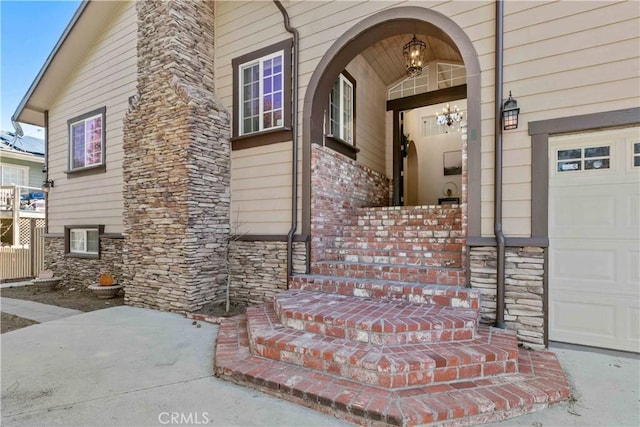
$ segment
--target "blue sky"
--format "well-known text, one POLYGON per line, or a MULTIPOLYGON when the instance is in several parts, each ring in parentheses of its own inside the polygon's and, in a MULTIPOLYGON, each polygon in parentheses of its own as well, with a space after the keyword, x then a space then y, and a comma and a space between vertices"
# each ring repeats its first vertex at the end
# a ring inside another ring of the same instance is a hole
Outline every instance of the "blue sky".
MULTIPOLYGON (((0 130, 13 130, 11 123, 11 117, 75 12, 79 5, 80 1, 14 1, 0 0, 0 91, 1 95, 0 112, 0 130)), ((43 133, 38 133, 31 127, 25 127, 25 133, 41 137, 43 133)))

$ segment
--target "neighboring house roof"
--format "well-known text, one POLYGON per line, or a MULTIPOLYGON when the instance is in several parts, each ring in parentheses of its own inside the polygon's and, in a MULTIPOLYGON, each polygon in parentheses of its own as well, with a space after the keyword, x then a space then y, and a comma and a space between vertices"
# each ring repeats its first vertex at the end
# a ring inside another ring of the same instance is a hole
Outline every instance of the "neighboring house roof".
POLYGON ((107 1, 91 1, 85 0, 80 5, 38 74, 12 116, 12 120, 39 126, 45 126, 44 112, 49 109, 55 98, 73 73, 77 65, 90 49, 96 39, 113 16, 113 12, 120 6, 121 2, 107 1))
POLYGON ((44 139, 28 136, 17 137, 14 133, 5 131, 0 131, 0 149, 4 151, 13 151, 21 153, 33 154, 35 155, 44 156, 44 139))

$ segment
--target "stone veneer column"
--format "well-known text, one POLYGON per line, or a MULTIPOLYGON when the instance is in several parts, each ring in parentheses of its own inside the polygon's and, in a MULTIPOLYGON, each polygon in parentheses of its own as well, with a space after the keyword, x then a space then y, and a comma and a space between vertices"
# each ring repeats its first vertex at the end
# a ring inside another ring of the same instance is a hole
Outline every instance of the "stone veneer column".
POLYGON ((136 2, 138 21, 138 71, 137 90, 124 121, 124 209, 125 239, 123 257, 125 273, 125 300, 127 304, 181 312, 196 310, 206 303, 222 297, 226 275, 224 265, 229 232, 230 178, 229 113, 217 100, 214 91, 214 2, 165 0, 136 2))

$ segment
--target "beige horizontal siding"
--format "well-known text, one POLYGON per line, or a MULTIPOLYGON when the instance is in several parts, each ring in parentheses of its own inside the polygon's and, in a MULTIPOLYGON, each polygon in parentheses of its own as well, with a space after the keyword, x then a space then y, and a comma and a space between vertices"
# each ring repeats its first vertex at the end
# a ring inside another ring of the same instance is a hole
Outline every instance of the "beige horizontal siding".
MULTIPOLYGON (((505 25, 504 84, 505 96, 510 89, 521 107, 520 129, 504 133, 504 231, 511 236, 530 236, 530 218, 525 216, 526 202, 530 203, 530 162, 531 140, 527 133, 527 122, 533 121, 636 107, 640 98, 638 37, 640 37, 638 2, 562 2, 505 2, 505 25)), ((482 81, 482 235, 491 235, 493 231, 493 59, 489 56, 480 58, 483 70, 482 81)))
POLYGON ((386 87, 375 71, 366 61, 362 55, 357 55, 345 69, 356 79, 356 145, 360 150, 357 156, 358 162, 381 174, 385 174, 385 143, 386 87))
POLYGON ((232 230, 234 234, 286 234, 291 226, 291 152, 292 142, 286 142, 232 152, 232 172, 231 187, 232 201, 231 208, 232 230))
POLYGON ((61 82, 62 88, 49 113, 49 154, 50 176, 56 183, 51 192, 48 209, 49 217, 49 232, 62 233, 65 225, 105 224, 105 232, 118 233, 123 231, 122 158, 123 120, 128 107, 128 98, 136 93, 136 41, 137 19, 134 2, 126 2, 115 12, 114 16, 78 67, 66 82, 61 82), (68 137, 67 120, 102 107, 106 107, 106 173, 69 178, 64 172, 68 169, 68 137))
MULTIPOLYGON (((553 118, 601 112, 638 106, 640 95, 640 80, 638 40, 640 35, 638 3, 634 1, 609 2, 529 1, 505 2, 504 96, 511 90, 521 109, 519 130, 504 132, 504 228, 507 236, 530 236, 531 139, 527 133, 527 122, 553 118)), ((291 18, 291 24, 300 31, 300 101, 304 101, 306 86, 323 55, 344 32, 372 14, 384 9, 407 5, 432 8, 450 18, 465 31, 477 51, 481 70, 481 197, 482 235, 493 234, 494 85, 495 5, 494 1, 372 2, 305 2, 283 2, 291 18)), ((231 58, 290 37, 283 29, 281 18, 275 6, 268 2, 217 2, 217 90, 224 102, 231 106, 231 58)), ((375 165, 383 155, 372 156, 363 152, 360 157, 368 165, 375 165)), ((270 176, 270 182, 255 184, 265 186, 280 182, 284 189, 289 179, 270 176)), ((236 188, 252 192, 249 180, 236 182, 236 188)), ((358 110, 358 128, 369 125, 358 110)), ((386 120, 385 129, 379 134, 389 134, 390 121, 386 120)), ((360 132, 357 143, 362 149, 360 132)), ((388 145, 384 159, 390 153, 388 145)), ((392 172, 387 161, 387 173, 392 172)))

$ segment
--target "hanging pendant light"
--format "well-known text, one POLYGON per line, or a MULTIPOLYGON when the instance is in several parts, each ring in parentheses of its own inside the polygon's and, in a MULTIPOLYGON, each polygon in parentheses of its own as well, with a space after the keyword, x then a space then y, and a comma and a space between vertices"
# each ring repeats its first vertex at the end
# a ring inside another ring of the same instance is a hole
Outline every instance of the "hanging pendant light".
POLYGON ((417 39, 415 35, 414 35, 411 41, 404 45, 403 50, 403 54, 405 59, 407 75, 410 77, 414 77, 419 75, 422 73, 424 61, 424 54, 426 47, 426 43, 417 39))
POLYGON ((439 125, 451 127, 455 123, 461 122, 463 118, 463 114, 456 105, 454 106, 454 110, 452 111, 449 104, 443 109, 442 114, 436 114, 436 123, 439 125))

